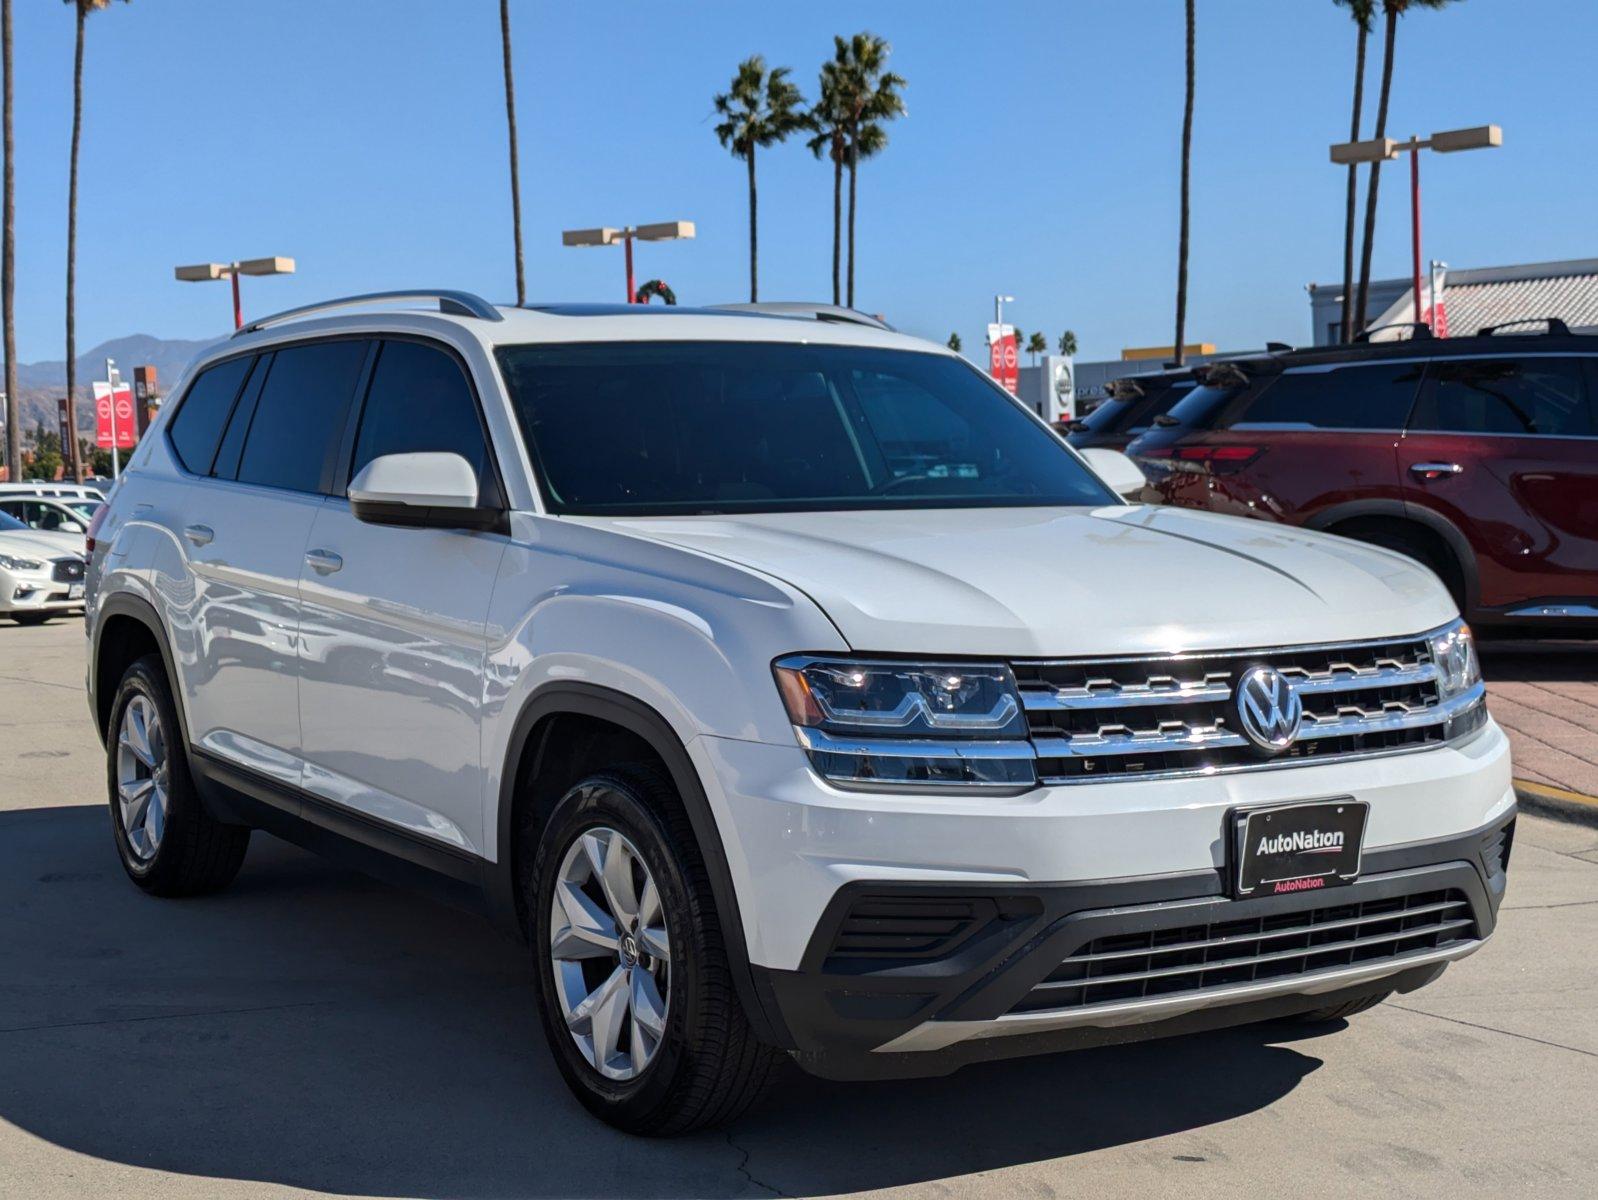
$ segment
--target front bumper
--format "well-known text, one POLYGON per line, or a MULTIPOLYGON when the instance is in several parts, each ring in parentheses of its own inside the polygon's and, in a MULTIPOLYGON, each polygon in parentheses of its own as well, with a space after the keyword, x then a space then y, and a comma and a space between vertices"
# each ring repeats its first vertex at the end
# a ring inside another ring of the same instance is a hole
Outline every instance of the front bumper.
POLYGON ((1348 887, 1240 900, 1226 898, 1220 872, 1035 888, 932 888, 911 883, 850 885, 838 894, 819 925, 801 970, 757 970, 758 990, 780 1017, 798 1062, 813 1073, 841 1079, 939 1075, 976 1061, 1162 1037, 1301 1013, 1382 991, 1408 992, 1433 981, 1449 963, 1478 950, 1491 935, 1506 885, 1514 809, 1487 827, 1467 835, 1368 853, 1361 878, 1348 887))
POLYGON ((1039 787, 1018 796, 901 795, 845 791, 820 780, 799 748, 705 736, 688 744, 721 832, 759 1001, 771 1026, 810 1069, 831 1074, 907 1074, 946 1071, 973 1059, 1165 1034, 1301 1011, 1374 991, 1418 987, 1489 936, 1503 884, 1484 864, 1485 849, 1515 814, 1507 737, 1492 721, 1462 742, 1414 753, 1214 776, 1039 787), (1147 929, 1287 914, 1384 898, 1390 875, 1398 892, 1442 889, 1464 897, 1476 932, 1464 944, 1433 945, 1444 953, 1409 957, 1355 972, 1287 983, 1272 977, 1241 991, 1208 991, 1200 1004, 1159 994, 1154 1004, 1066 1015, 1013 1017, 1016 1002, 1073 953, 1068 938, 1125 917, 1147 929), (1349 888, 1242 902, 1226 899, 1227 813, 1236 807, 1346 797, 1369 804, 1362 878, 1349 888), (869 934, 873 913, 852 914, 857 897, 894 895, 970 900, 976 907, 964 939, 927 956, 879 962, 831 951, 851 913, 869 934))
POLYGON ((53 580, 49 571, 37 572, 14 572, 0 568, 0 616, 15 613, 83 611, 85 605, 83 581, 70 582, 53 580), (77 596, 71 594, 75 585, 77 596))

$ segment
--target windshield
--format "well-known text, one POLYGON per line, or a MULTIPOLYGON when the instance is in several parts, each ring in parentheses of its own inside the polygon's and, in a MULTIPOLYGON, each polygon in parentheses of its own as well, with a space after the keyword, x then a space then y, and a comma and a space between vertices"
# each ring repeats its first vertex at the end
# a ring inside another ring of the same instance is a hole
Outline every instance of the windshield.
POLYGON ((68 501, 69 506, 82 515, 92 517, 97 509, 101 507, 104 502, 92 500, 68 501))
POLYGON ((550 512, 595 515, 644 515, 920 508, 1093 505, 1116 501, 1056 438, 962 359, 944 355, 843 346, 704 342, 509 346, 499 351, 501 365, 550 512))

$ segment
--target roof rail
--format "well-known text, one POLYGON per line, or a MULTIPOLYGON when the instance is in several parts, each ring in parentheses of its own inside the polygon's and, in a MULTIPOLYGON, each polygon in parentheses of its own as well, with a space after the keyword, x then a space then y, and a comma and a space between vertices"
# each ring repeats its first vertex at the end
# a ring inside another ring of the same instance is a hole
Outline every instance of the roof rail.
POLYGON ((490 321, 503 321, 503 316, 496 307, 473 293, 444 289, 409 289, 369 293, 334 299, 290 309, 251 321, 235 332, 235 337, 289 321, 339 309, 374 304, 421 300, 436 300, 442 313, 467 316, 490 321))
POLYGON ((745 302, 721 304, 711 307, 724 311, 748 312, 797 318, 808 318, 825 322, 856 324, 891 331, 893 327, 881 319, 848 307, 801 301, 779 301, 775 302, 745 302))
POLYGON ((1355 343, 1369 343, 1375 333, 1390 329, 1401 329, 1406 328, 1411 331, 1409 340, 1426 340, 1434 337, 1434 332, 1429 324, 1422 322, 1397 322, 1386 325, 1371 327, 1356 334, 1354 339, 1355 343))
POLYGON ((1476 336, 1489 337, 1498 335, 1499 331, 1530 324, 1546 324, 1545 336, 1571 336, 1571 331, 1564 321, 1556 317, 1528 317, 1504 322, 1479 328, 1476 336))

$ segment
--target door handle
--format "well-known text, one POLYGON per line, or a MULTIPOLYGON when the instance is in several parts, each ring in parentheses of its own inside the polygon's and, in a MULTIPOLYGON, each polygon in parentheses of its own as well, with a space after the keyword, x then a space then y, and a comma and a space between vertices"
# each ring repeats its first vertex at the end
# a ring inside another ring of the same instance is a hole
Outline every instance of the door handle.
POLYGON ((211 542, 214 538, 214 532, 210 527, 200 524, 194 524, 185 527, 183 531, 185 537, 196 547, 203 546, 211 542))
POLYGON ((1463 469, 1460 464, 1449 462, 1422 462, 1413 464, 1409 468, 1410 472, 1423 481, 1433 481, 1460 474, 1463 469))
POLYGON ((319 574, 326 575, 341 570, 343 563, 340 555, 324 549, 314 549, 306 553, 305 558, 308 565, 319 574))

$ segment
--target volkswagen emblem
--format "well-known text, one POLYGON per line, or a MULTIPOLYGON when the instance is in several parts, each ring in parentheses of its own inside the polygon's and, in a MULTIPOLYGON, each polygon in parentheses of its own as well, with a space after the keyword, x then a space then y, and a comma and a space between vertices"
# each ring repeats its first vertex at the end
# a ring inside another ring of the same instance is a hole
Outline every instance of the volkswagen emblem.
POLYGON ((1245 669, 1238 682, 1233 696, 1239 730, 1258 753, 1265 756, 1273 756, 1287 750, 1297 738, 1302 716, 1302 706, 1299 697, 1278 670, 1268 665, 1257 665, 1245 669))

